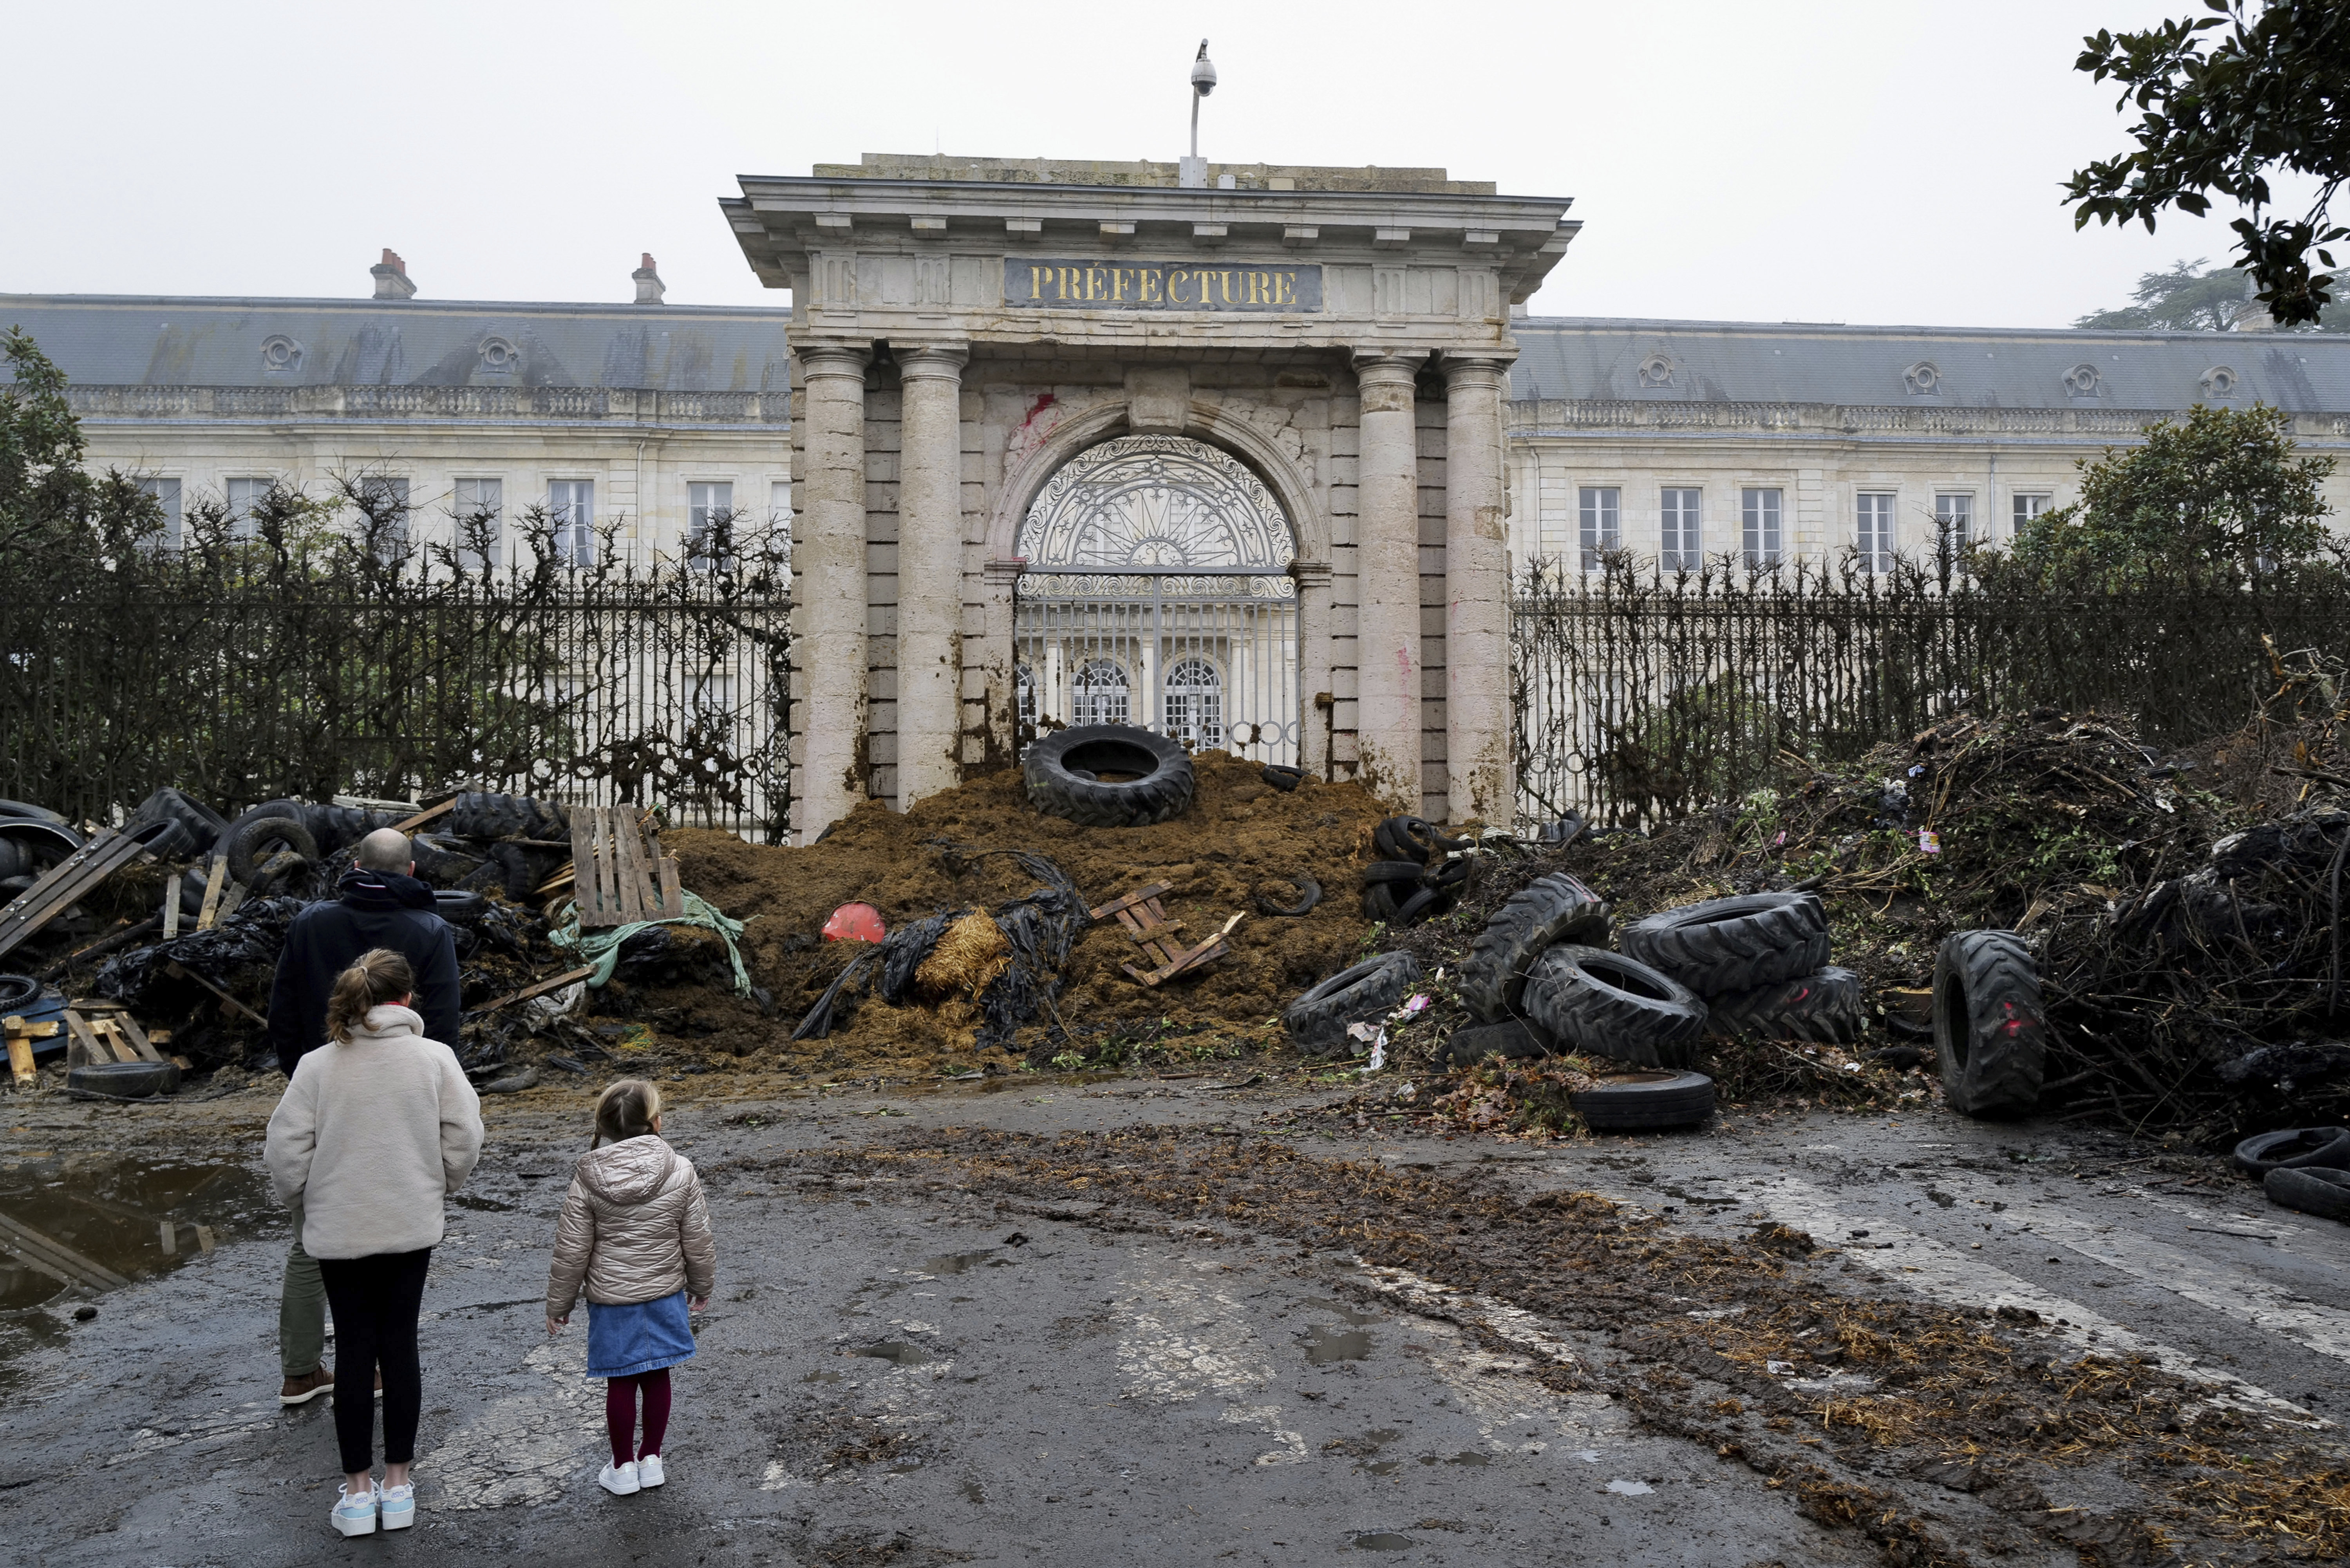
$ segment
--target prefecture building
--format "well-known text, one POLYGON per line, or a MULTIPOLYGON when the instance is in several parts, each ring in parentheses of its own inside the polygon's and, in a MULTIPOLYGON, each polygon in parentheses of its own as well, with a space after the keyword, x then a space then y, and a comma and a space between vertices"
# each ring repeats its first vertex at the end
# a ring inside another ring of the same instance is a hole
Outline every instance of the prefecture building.
POLYGON ((1846 556, 1876 567, 1950 535, 1991 542, 2074 493, 2075 463, 2197 402, 2283 408, 2309 451, 2350 452, 2350 342, 2304 334, 2104 333, 1534 318, 1522 311, 1575 235, 1565 199, 1512 196, 1436 171, 871 157, 802 177, 752 178, 721 207, 756 275, 791 299, 777 310, 667 305, 650 255, 630 275, 633 302, 606 306, 434 302, 387 251, 371 297, 354 301, 0 296, 0 322, 24 327, 68 373, 95 464, 136 471, 175 509, 203 494, 239 507, 275 480, 314 488, 357 472, 405 488, 419 532, 536 505, 572 527, 564 548, 680 561, 714 511, 787 520, 794 543, 794 798, 804 834, 875 794, 900 806, 1015 756, 1024 723, 1119 721, 1366 783, 1397 804, 1456 822, 1512 812, 1509 581, 1537 557, 1579 571, 1608 549, 1680 561, 1846 556))

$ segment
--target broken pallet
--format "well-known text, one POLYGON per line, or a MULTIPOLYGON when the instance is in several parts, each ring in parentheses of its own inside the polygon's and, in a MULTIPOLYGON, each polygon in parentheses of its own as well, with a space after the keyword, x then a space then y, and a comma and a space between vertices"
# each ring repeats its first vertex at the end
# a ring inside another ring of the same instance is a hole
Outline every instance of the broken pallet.
POLYGON ((146 843, 170 830, 169 823, 150 823, 129 834, 102 829, 0 910, 0 955, 5 955, 40 930, 134 858, 146 853, 146 843))
POLYGON ((1242 917, 1236 915, 1221 931, 1193 948, 1182 949, 1175 936, 1184 922, 1170 919, 1159 899, 1172 889, 1167 883, 1155 883, 1088 911, 1095 920, 1115 915, 1129 937, 1155 963, 1147 970, 1130 962, 1120 965, 1128 975, 1146 987, 1154 987, 1165 981, 1202 967, 1229 952, 1224 938, 1242 917))
POLYGON ((571 806, 569 810, 572 832, 574 892, 582 929, 614 927, 682 915, 682 888, 675 858, 661 854, 657 830, 644 828, 634 807, 571 806))

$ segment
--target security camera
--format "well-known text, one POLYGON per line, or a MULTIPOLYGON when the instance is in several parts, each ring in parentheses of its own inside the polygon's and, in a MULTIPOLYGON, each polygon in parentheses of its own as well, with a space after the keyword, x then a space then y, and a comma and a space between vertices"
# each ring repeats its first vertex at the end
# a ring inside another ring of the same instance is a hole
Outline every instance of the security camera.
POLYGON ((1217 82, 1217 73, 1207 54, 1208 40, 1203 38, 1191 73, 1191 83, 1197 95, 1203 98, 1211 93, 1217 82))

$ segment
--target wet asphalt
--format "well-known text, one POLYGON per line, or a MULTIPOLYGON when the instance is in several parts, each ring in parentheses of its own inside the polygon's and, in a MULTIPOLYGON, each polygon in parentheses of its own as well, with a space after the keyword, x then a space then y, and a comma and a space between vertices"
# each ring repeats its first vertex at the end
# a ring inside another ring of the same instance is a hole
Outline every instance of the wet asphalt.
MULTIPOLYGON (((1866 1542, 1810 1524, 1745 1466, 1634 1427, 1604 1394, 1554 1394, 1468 1313, 1366 1272, 1347 1257, 1257 1236, 1088 1225, 1082 1206, 1005 1203, 985 1194, 766 1168, 762 1154, 886 1143, 908 1127, 961 1124, 1045 1133, 1148 1123, 1256 1127, 1274 1099, 1153 1082, 1061 1083, 784 1097, 763 1104, 676 1095, 671 1141, 711 1169, 722 1284, 676 1388, 665 1489, 621 1500, 601 1493, 602 1385, 584 1377, 584 1322, 550 1340, 540 1303, 554 1220, 584 1116, 546 1096, 495 1104, 484 1163, 456 1202, 427 1288, 417 1529, 346 1542, 328 1529, 337 1469, 330 1404, 279 1408, 274 1329, 283 1220, 248 1201, 264 1095, 151 1114, 49 1106, 20 1113, 0 1150, 9 1210, 109 1233, 74 1191, 138 1217, 115 1183, 160 1165, 233 1171, 180 1203, 173 1254, 121 1260, 134 1283, 95 1298, 86 1323, 69 1295, 0 1315, 0 1562, 63 1564, 309 1563, 354 1558, 602 1564, 1060 1563, 1830 1563, 1875 1560, 1866 1542)), ((1704 1134, 1543 1147, 1358 1131, 1284 1134, 1310 1152, 1437 1167, 1480 1164, 1529 1188, 1592 1188, 1704 1231, 1779 1218, 1841 1245, 1868 1277, 1949 1299, 2032 1302, 2088 1343, 2143 1346, 2324 1417, 2350 1415, 2350 1231, 2275 1210, 2208 1163, 2054 1127, 1985 1127, 1931 1111, 1907 1117, 1731 1116, 1704 1134)))

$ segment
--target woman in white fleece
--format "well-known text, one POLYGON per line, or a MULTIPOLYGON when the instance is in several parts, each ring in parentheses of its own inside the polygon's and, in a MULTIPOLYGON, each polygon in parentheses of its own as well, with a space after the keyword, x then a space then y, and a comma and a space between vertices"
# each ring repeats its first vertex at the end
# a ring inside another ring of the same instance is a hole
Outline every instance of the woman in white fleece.
POLYGON ((302 1204, 304 1248, 318 1262, 338 1331, 334 1413, 345 1480, 329 1521, 348 1537, 408 1527, 415 1521, 410 1470, 421 1404, 417 1323, 431 1251, 443 1238, 443 1201, 471 1173, 484 1140, 478 1099, 447 1044, 424 1039, 421 1018, 408 1006, 415 980, 406 958, 380 948, 363 954, 335 983, 325 1021, 333 1047, 303 1054, 268 1125, 265 1157, 280 1201, 302 1204), (382 1376, 385 1473, 380 1487, 372 1480, 373 1382, 379 1366, 382 1376))

